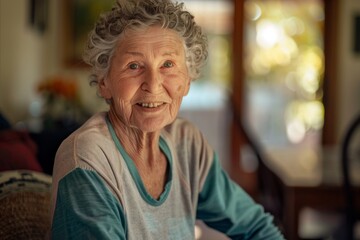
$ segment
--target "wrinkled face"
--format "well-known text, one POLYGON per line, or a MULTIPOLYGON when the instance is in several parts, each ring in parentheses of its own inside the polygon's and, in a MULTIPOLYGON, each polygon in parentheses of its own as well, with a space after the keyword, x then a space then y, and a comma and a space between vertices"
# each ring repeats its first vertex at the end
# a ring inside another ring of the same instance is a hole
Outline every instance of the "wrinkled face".
POLYGON ((190 82, 191 81, 186 66, 184 45, 179 35, 175 31, 154 26, 143 30, 137 31, 128 30, 122 37, 112 60, 109 72, 106 78, 99 85, 100 94, 106 99, 111 99, 110 110, 115 112, 118 117, 126 126, 139 129, 145 132, 151 132, 159 130, 173 121, 177 114, 183 97, 188 93, 190 82))

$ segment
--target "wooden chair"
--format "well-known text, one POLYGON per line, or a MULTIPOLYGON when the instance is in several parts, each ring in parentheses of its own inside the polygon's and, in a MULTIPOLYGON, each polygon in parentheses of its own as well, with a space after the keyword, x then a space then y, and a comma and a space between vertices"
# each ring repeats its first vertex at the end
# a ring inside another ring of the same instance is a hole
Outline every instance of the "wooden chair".
POLYGON ((0 172, 0 239, 14 240, 23 239, 45 239, 50 229, 50 191, 52 180, 51 176, 43 173, 29 170, 13 170, 9 171, 0 172))
POLYGON ((283 222, 282 223, 283 215, 283 191, 281 186, 281 182, 276 175, 273 174, 266 165, 266 160, 267 156, 264 151, 264 148, 260 142, 252 132, 250 128, 246 122, 240 117, 233 103, 230 101, 232 108, 232 112, 235 123, 239 129, 239 133, 244 139, 246 143, 249 146, 258 162, 257 177, 259 195, 257 201, 264 207, 265 211, 271 213, 274 218, 274 223, 278 226, 281 231, 284 231, 283 222))
POLYGON ((346 204, 345 212, 346 220, 345 235, 343 239, 351 240, 355 239, 354 236, 354 230, 356 222, 360 220, 360 214, 357 210, 354 203, 357 201, 360 201, 360 199, 355 200, 354 188, 351 177, 351 164, 360 164, 360 114, 358 114, 352 121, 346 131, 344 137, 342 144, 341 153, 342 168, 343 180, 343 184, 345 192, 346 204))

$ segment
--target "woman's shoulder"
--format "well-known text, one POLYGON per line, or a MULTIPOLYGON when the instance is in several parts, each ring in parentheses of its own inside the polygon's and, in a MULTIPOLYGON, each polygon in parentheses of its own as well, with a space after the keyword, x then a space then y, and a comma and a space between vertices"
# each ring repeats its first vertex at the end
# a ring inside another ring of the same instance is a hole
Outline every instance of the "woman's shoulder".
POLYGON ((54 171, 59 173, 61 177, 75 169, 80 168, 94 170, 97 172, 111 172, 110 167, 109 158, 113 159, 113 158, 118 156, 115 146, 112 141, 106 122, 104 113, 100 113, 93 116, 78 129, 72 133, 69 137, 62 142, 56 154, 54 166, 54 171))
POLYGON ((183 118, 177 118, 173 123, 165 127, 164 132, 162 135, 163 137, 167 138, 173 142, 175 147, 178 148, 197 149, 201 152, 201 149, 212 152, 211 147, 206 139, 203 134, 196 125, 192 123, 188 120, 183 118))
POLYGON ((102 113, 97 113, 95 114, 91 117, 76 130, 71 134, 69 136, 67 139, 65 139, 64 143, 69 142, 75 141, 78 143, 76 144, 81 143, 90 144, 96 142, 95 140, 99 137, 101 138, 104 136, 108 135, 108 130, 105 118, 105 113, 101 112, 102 113))
POLYGON ((168 134, 173 138, 185 138, 202 137, 202 134, 198 128, 192 123, 188 120, 183 118, 176 118, 176 120, 172 123, 165 127, 164 131, 168 134))
POLYGON ((81 127, 76 130, 65 139, 60 146, 57 152, 56 159, 67 159, 67 161, 75 157, 80 158, 99 154, 103 151, 101 149, 105 146, 109 146, 109 141, 111 141, 110 134, 106 122, 104 113, 97 113, 88 119, 81 127))
POLYGON ((190 184, 192 189, 196 191, 196 187, 193 186, 198 186, 195 182, 200 179, 205 179, 208 171, 214 159, 214 151, 201 132, 197 127, 188 120, 179 118, 165 128, 165 132, 162 136, 166 139, 171 150, 174 154, 174 160, 175 164, 178 164, 180 170, 179 174, 183 175, 185 179, 192 179, 191 182, 196 184, 190 184))

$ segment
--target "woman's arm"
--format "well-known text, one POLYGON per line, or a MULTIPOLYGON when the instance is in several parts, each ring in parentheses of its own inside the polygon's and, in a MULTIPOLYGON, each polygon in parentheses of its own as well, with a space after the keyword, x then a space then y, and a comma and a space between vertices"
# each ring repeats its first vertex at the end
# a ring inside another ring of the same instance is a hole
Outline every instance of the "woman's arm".
POLYGON ((95 171, 76 168, 59 181, 57 193, 57 197, 51 233, 53 239, 126 239, 126 222, 122 207, 119 202, 109 190, 102 179, 95 171))
POLYGON ((276 226, 274 226, 272 216, 264 212, 263 208, 252 200, 248 194, 229 178, 220 165, 216 155, 209 172, 204 185, 199 195, 197 210, 197 218, 203 220, 207 225, 224 233, 232 239, 250 239, 254 240, 261 239, 271 240, 284 239, 282 235, 276 226))

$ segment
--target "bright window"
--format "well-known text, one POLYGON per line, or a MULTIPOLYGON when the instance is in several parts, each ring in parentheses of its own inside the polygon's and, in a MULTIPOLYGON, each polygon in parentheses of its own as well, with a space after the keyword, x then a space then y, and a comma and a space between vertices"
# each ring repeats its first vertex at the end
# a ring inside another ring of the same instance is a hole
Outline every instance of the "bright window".
POLYGON ((324 118, 324 107, 322 102, 323 92, 322 86, 324 69, 323 34, 324 18, 323 2, 319 0, 291 1, 271 0, 267 1, 247 0, 245 4, 245 16, 244 29, 245 33, 244 48, 245 94, 245 112, 246 120, 261 142, 267 146, 308 145, 319 145, 324 118))

